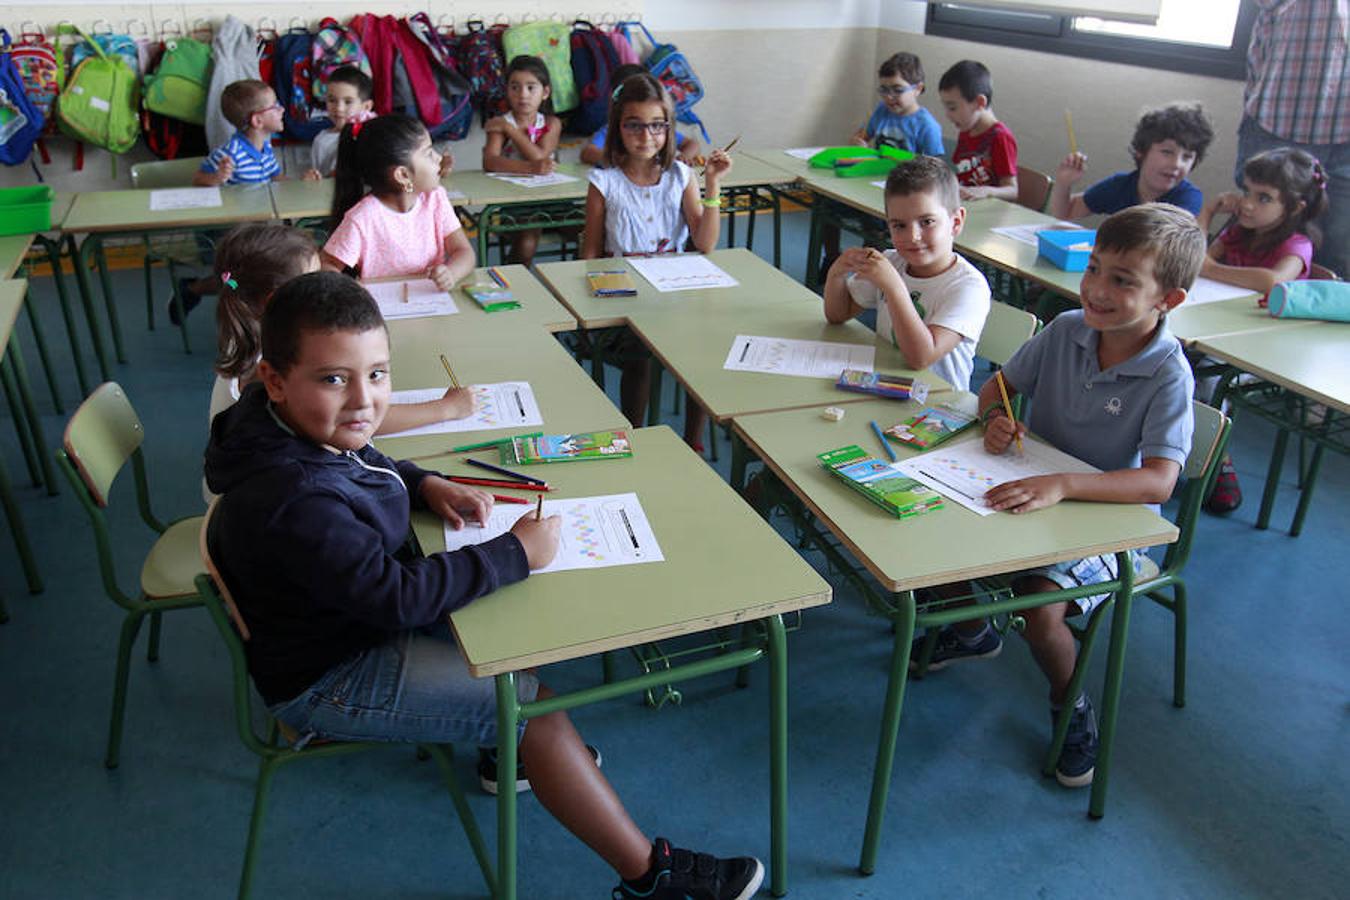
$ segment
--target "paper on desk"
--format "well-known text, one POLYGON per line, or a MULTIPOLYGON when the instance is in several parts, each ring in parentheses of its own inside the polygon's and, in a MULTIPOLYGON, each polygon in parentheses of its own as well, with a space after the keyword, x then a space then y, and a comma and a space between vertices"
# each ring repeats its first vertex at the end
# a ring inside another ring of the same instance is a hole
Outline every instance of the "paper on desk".
POLYGON ((452 204, 461 203, 468 200, 467 194, 462 191, 445 188, 445 192, 448 199, 452 204))
MULTIPOLYGON (((544 501, 543 516, 559 515, 561 519, 561 539, 558 554, 548 566, 533 571, 531 575, 577 569, 591 569, 665 561, 648 519, 635 493, 620 494, 544 501)), ((456 532, 447 525, 444 530, 447 550, 456 550, 468 545, 482 543, 507 532, 522 515, 534 516, 534 505, 497 504, 484 527, 469 523, 456 532)))
POLYGON ((821 146, 817 147, 808 147, 794 148, 783 150, 788 155, 806 161, 827 147, 821 146))
POLYGON ((384 319, 400 319, 457 314, 459 310, 450 294, 441 290, 429 279, 394 280, 393 281, 363 282, 364 286, 376 300, 384 319), (405 284, 407 288, 406 301, 404 293, 405 284))
POLYGON ((1257 309, 1256 301, 1257 293, 1247 288, 1232 285, 1204 277, 1198 277, 1187 295, 1180 309, 1208 303, 1243 297, 1251 297, 1253 301, 1252 308, 1257 309))
POLYGON ((875 358, 875 346, 759 336, 738 335, 734 340, 723 369, 791 376, 838 379, 844 369, 873 371, 875 358))
POLYGON ((191 187, 172 189, 159 189, 150 191, 149 204, 149 211, 167 211, 187 209, 221 207, 223 203, 220 187, 191 187))
POLYGON ((994 513, 983 497, 986 492, 999 484, 1027 477, 1070 472, 1079 473, 1096 473, 1100 470, 1047 444, 1023 437, 1023 450, 1020 454, 1015 445, 1001 455, 988 454, 979 438, 950 445, 944 444, 934 450, 903 460, 898 467, 904 473, 982 516, 994 513))
POLYGON ((628 262, 660 293, 709 288, 735 287, 739 283, 728 274, 701 254, 668 254, 649 257, 630 257, 628 262))
POLYGON ((880 180, 876 181, 869 182, 874 186, 884 189, 886 184, 885 180, 880 180))
POLYGON ((996 227, 989 229, 994 233, 1007 237, 1015 241, 1035 247, 1040 246, 1036 235, 1038 231, 1047 230, 1077 229, 1081 227, 1077 223, 1061 220, 1048 224, 1034 224, 996 227))
MULTIPOLYGON (((543 424, 542 416, 529 382, 503 382, 468 386, 474 397, 475 405, 473 414, 465 418, 438 422, 394 434, 380 435, 379 439, 425 435, 543 424)), ((445 393, 445 387, 394 391, 390 401, 395 404, 421 403, 440 399, 445 393)))
POLYGON ((485 173, 490 177, 520 186, 529 188, 568 183, 578 181, 578 178, 558 172, 548 174, 532 175, 514 175, 502 173, 485 173))

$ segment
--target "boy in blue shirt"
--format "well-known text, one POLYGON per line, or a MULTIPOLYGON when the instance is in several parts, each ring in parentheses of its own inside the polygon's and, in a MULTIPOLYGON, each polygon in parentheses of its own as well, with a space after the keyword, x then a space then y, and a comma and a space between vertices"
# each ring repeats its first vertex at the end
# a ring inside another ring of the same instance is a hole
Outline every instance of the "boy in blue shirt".
POLYGON ((281 169, 271 147, 272 136, 283 129, 283 109, 272 88, 262 81, 247 79, 234 82, 225 87, 221 95, 221 110, 226 119, 238 129, 225 145, 217 148, 207 157, 193 181, 194 185, 205 186, 267 182, 281 176, 281 169))
MULTIPOLYGON (((1193 377, 1180 344, 1168 329, 1164 315, 1183 301, 1205 258, 1206 238, 1191 214, 1167 203, 1137 205, 1111 216, 1099 227, 1094 249, 1081 283, 1082 309, 1063 313, 1021 348, 1002 370, 1010 396, 1022 393, 1032 400, 1026 425, 1008 419, 994 378, 978 394, 985 448, 996 455, 1007 451, 1015 436, 1033 432, 1047 442, 1103 470, 1099 473, 1038 476, 999 484, 985 495, 992 508, 1022 515, 1067 499, 1160 505, 1169 498, 1191 446, 1193 377)), ((1087 614, 1107 598, 1106 594, 1025 610, 1025 637, 1035 659, 1049 681, 1052 718, 1066 702, 1075 704, 1068 735, 1055 775, 1061 784, 1074 788, 1092 783, 1097 747, 1096 719, 1087 696, 1065 697, 1078 653, 1065 616, 1087 614)), ((1114 554, 1050 565, 1015 574, 1012 586, 1020 595, 1104 582, 1115 577, 1114 554)), ((986 620, 970 620, 941 630, 930 669, 938 669, 957 661, 993 657, 1001 651, 1002 641, 986 620)))
POLYGON ((1087 156, 1080 152, 1071 153, 1057 168, 1049 202, 1050 214, 1062 218, 1076 219, 1093 213, 1110 214, 1137 204, 1155 202, 1169 203, 1198 215, 1203 205, 1202 192, 1186 179, 1202 159, 1213 138, 1213 130, 1200 105, 1171 104, 1162 108, 1146 111, 1137 123, 1130 149, 1136 164, 1135 171, 1118 173, 1094 184, 1085 192, 1071 194, 1072 187, 1085 175, 1087 156))
POLYGON ((940 125, 931 113, 918 103, 924 90, 925 74, 919 57, 909 52, 897 52, 879 66, 877 91, 880 99, 869 119, 851 138, 854 144, 871 146, 888 145, 920 155, 942 157, 944 153, 940 125))
MULTIPOLYGON (((245 647, 250 675, 273 716, 295 730, 302 741, 317 739, 440 743, 518 740, 521 761, 538 800, 564 825, 615 869, 621 879, 614 898, 748 900, 762 883, 763 865, 753 858, 717 859, 649 840, 632 820, 563 711, 530 719, 516 735, 496 735, 494 682, 471 676, 446 624, 450 612, 549 563, 558 549, 560 518, 523 515, 507 534, 459 550, 416 556, 406 549, 411 504, 430 510, 456 527, 487 520, 492 496, 383 455, 369 442, 388 408, 392 391, 388 334, 376 303, 358 282, 334 272, 315 272, 287 282, 270 300, 262 318, 259 382, 247 386, 239 402, 214 418, 205 464, 208 486, 221 496, 207 536, 210 551, 250 630, 245 647)), ((533 672, 517 673, 520 701, 550 696, 533 672)))

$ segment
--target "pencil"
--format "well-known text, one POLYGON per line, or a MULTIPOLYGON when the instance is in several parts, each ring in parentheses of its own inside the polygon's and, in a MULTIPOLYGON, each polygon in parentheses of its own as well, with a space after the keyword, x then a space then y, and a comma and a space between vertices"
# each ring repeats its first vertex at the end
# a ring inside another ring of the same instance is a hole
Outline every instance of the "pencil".
POLYGON ((541 493, 537 499, 535 515, 535 521, 537 522, 541 520, 542 516, 542 510, 543 498, 541 493))
POLYGON ((501 488, 517 490, 544 492, 553 491, 552 487, 546 484, 538 485, 512 481, 452 475, 446 479, 454 483, 486 487, 501 488))
POLYGON ((1023 444, 1020 435, 1017 430, 1017 423, 1015 419, 1004 379, 1002 375, 1002 371, 998 370, 995 375, 1001 396, 1004 409, 1006 414, 1013 426, 1016 445, 1019 453, 1023 452, 1023 444))
POLYGON ((409 300, 409 284, 405 281, 402 285, 402 302, 405 303, 411 302, 409 300))
POLYGON ((729 153, 734 146, 739 142, 742 136, 739 133, 727 146, 723 148, 723 153, 729 153))
POLYGON ((502 288, 507 290, 511 289, 509 283, 496 267, 489 267, 488 272, 490 277, 502 288))
POLYGON ((440 353, 440 359, 451 381, 453 387, 457 390, 461 388, 461 386, 456 377, 445 355, 440 353))
POLYGON ((467 457, 464 462, 469 465, 491 471, 517 481, 538 485, 546 485, 545 481, 522 474, 479 460, 467 457))
POLYGON ((513 438, 504 438, 486 441, 478 443, 457 446, 451 448, 449 452, 453 453, 466 452, 497 448, 504 444, 510 443, 514 439, 519 438, 521 439, 538 437, 542 436, 542 432, 518 435, 513 438))
POLYGON ((869 423, 871 428, 882 446, 885 453, 891 462, 897 461, 897 457, 883 433, 878 424, 874 420, 869 423))
POLYGON ((1078 150, 1075 133, 1073 125, 1071 110, 1066 108, 1064 114, 1067 132, 1070 154, 1076 154, 1078 150))
MULTIPOLYGON (((494 501, 503 503, 524 504, 529 504, 528 498, 496 494, 492 494, 494 501)), ((542 502, 542 497, 539 498, 542 502)))

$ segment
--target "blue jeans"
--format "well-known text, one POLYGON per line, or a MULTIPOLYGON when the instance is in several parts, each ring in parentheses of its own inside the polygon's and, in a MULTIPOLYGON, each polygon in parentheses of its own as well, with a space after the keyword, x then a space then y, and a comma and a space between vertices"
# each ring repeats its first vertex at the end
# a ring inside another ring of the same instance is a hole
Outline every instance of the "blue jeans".
MULTIPOLYGON (((495 679, 472 677, 446 623, 418 630, 401 632, 383 644, 356 655, 333 668, 299 696, 270 708, 271 714, 300 734, 297 747, 314 738, 351 741, 363 740, 420 743, 470 743, 492 747, 497 744, 495 679)), ((520 703, 533 702, 538 690, 538 679, 530 672, 517 673, 517 692, 520 703)))
POLYGON ((1240 189, 1242 185, 1242 169, 1246 160, 1261 152, 1279 147, 1293 147, 1310 153, 1320 161, 1328 178, 1329 210, 1319 223, 1322 233, 1322 241, 1313 258, 1316 262, 1331 269, 1344 278, 1350 273, 1350 143, 1332 145, 1302 144, 1282 139, 1260 127, 1255 120, 1244 116, 1238 132, 1238 157, 1235 172, 1235 180, 1240 189))

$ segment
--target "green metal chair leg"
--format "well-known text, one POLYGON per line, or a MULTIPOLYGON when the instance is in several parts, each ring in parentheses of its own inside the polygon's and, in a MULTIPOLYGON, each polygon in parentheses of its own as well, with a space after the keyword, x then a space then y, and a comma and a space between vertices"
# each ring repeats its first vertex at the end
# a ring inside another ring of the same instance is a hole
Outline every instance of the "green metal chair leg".
POLYGON ((911 677, 915 680, 921 680, 926 676, 936 645, 940 632, 938 627, 928 627, 926 631, 923 643, 920 648, 920 654, 915 664, 915 669, 911 677))
POLYGON ((73 235, 68 235, 67 239, 81 302, 90 334, 102 381, 110 381, 112 378, 101 326, 98 320, 89 278, 89 257, 84 248, 92 237, 86 239, 83 244, 77 245, 73 235))
POLYGON ((153 280, 152 270, 153 266, 150 241, 150 236, 146 234, 142 236, 144 245, 143 278, 145 290, 147 327, 152 332, 155 327, 153 280))
POLYGON ((46 252, 66 329, 81 396, 88 396, 90 388, 78 339, 78 334, 71 308, 62 269, 60 242, 40 235, 35 240, 46 252))
POLYGON ((1116 558, 1121 584, 1114 604, 1100 727, 1099 750, 1089 804, 1089 817, 1099 819, 1104 815, 1124 673, 1126 649, 1133 599, 1134 570, 1128 552, 1117 552, 1116 558))
POLYGON ((495 896, 496 890, 492 862, 474 816, 466 800, 454 771, 453 760, 453 748, 448 745, 428 745, 423 748, 434 758, 440 769, 444 780, 450 792, 460 823, 464 830, 487 887, 489 896, 495 896))
POLYGON ((157 662, 159 658, 162 613, 157 611, 150 613, 150 627, 148 643, 147 658, 148 662, 157 662))
POLYGON ((30 593, 41 593, 45 588, 28 538, 19 507, 13 494, 12 487, 6 468, 0 460, 0 505, 4 510, 11 536, 23 570, 30 593))
POLYGON ((1291 537, 1296 537, 1301 533, 1303 525, 1310 503, 1323 457, 1324 445, 1316 442, 1301 489, 1298 503, 1293 521, 1289 532, 1291 537))
POLYGON ((276 768, 280 763, 274 759, 264 759, 260 763, 243 864, 238 891, 238 900, 246 900, 250 895, 253 876, 257 861, 257 855, 267 808, 271 783, 276 768))
POLYGON ((781 198, 777 191, 770 189, 773 205, 773 241, 774 245, 773 254, 773 264, 776 269, 781 268, 781 198))
POLYGON ((141 626, 145 614, 145 610, 129 610, 123 622, 121 630, 115 676, 113 705, 110 719, 108 743, 105 758, 105 766, 110 769, 116 768, 120 761, 120 745, 122 734, 131 651, 141 626))
POLYGON ((1261 503, 1255 528, 1264 529, 1268 527, 1273 505, 1278 488, 1278 482, 1282 470, 1290 432, 1284 429, 1278 429, 1269 465, 1261 503))
POLYGON ((54 409, 59 414, 64 414, 64 407, 59 392, 58 384, 55 376, 51 359, 35 306, 31 298, 31 282, 29 292, 30 296, 26 297, 24 305, 28 316, 30 327, 41 365, 47 381, 54 409))
POLYGON ((896 616, 894 641, 871 792, 863 845, 859 865, 860 872, 866 876, 874 873, 889 788, 908 673, 908 667, 915 627, 916 609, 914 591, 907 591, 895 595, 896 616))
MULTIPOLYGON (((516 900, 517 876, 517 799, 515 790, 498 790, 498 822, 496 900, 516 900)), ((504 673, 495 677, 497 707, 498 759, 498 772, 515 773, 517 766, 517 744, 515 737, 518 729, 519 711, 515 673, 504 673)))
POLYGON ((101 236, 91 235, 85 242, 85 246, 94 241, 93 251, 110 326, 114 345, 115 356, 118 362, 123 364, 127 362, 120 323, 120 318, 111 284, 111 278, 101 236))
POLYGON ((820 202, 812 205, 809 232, 805 277, 805 284, 808 289, 818 290, 820 286, 820 258, 822 240, 823 215, 820 202))

